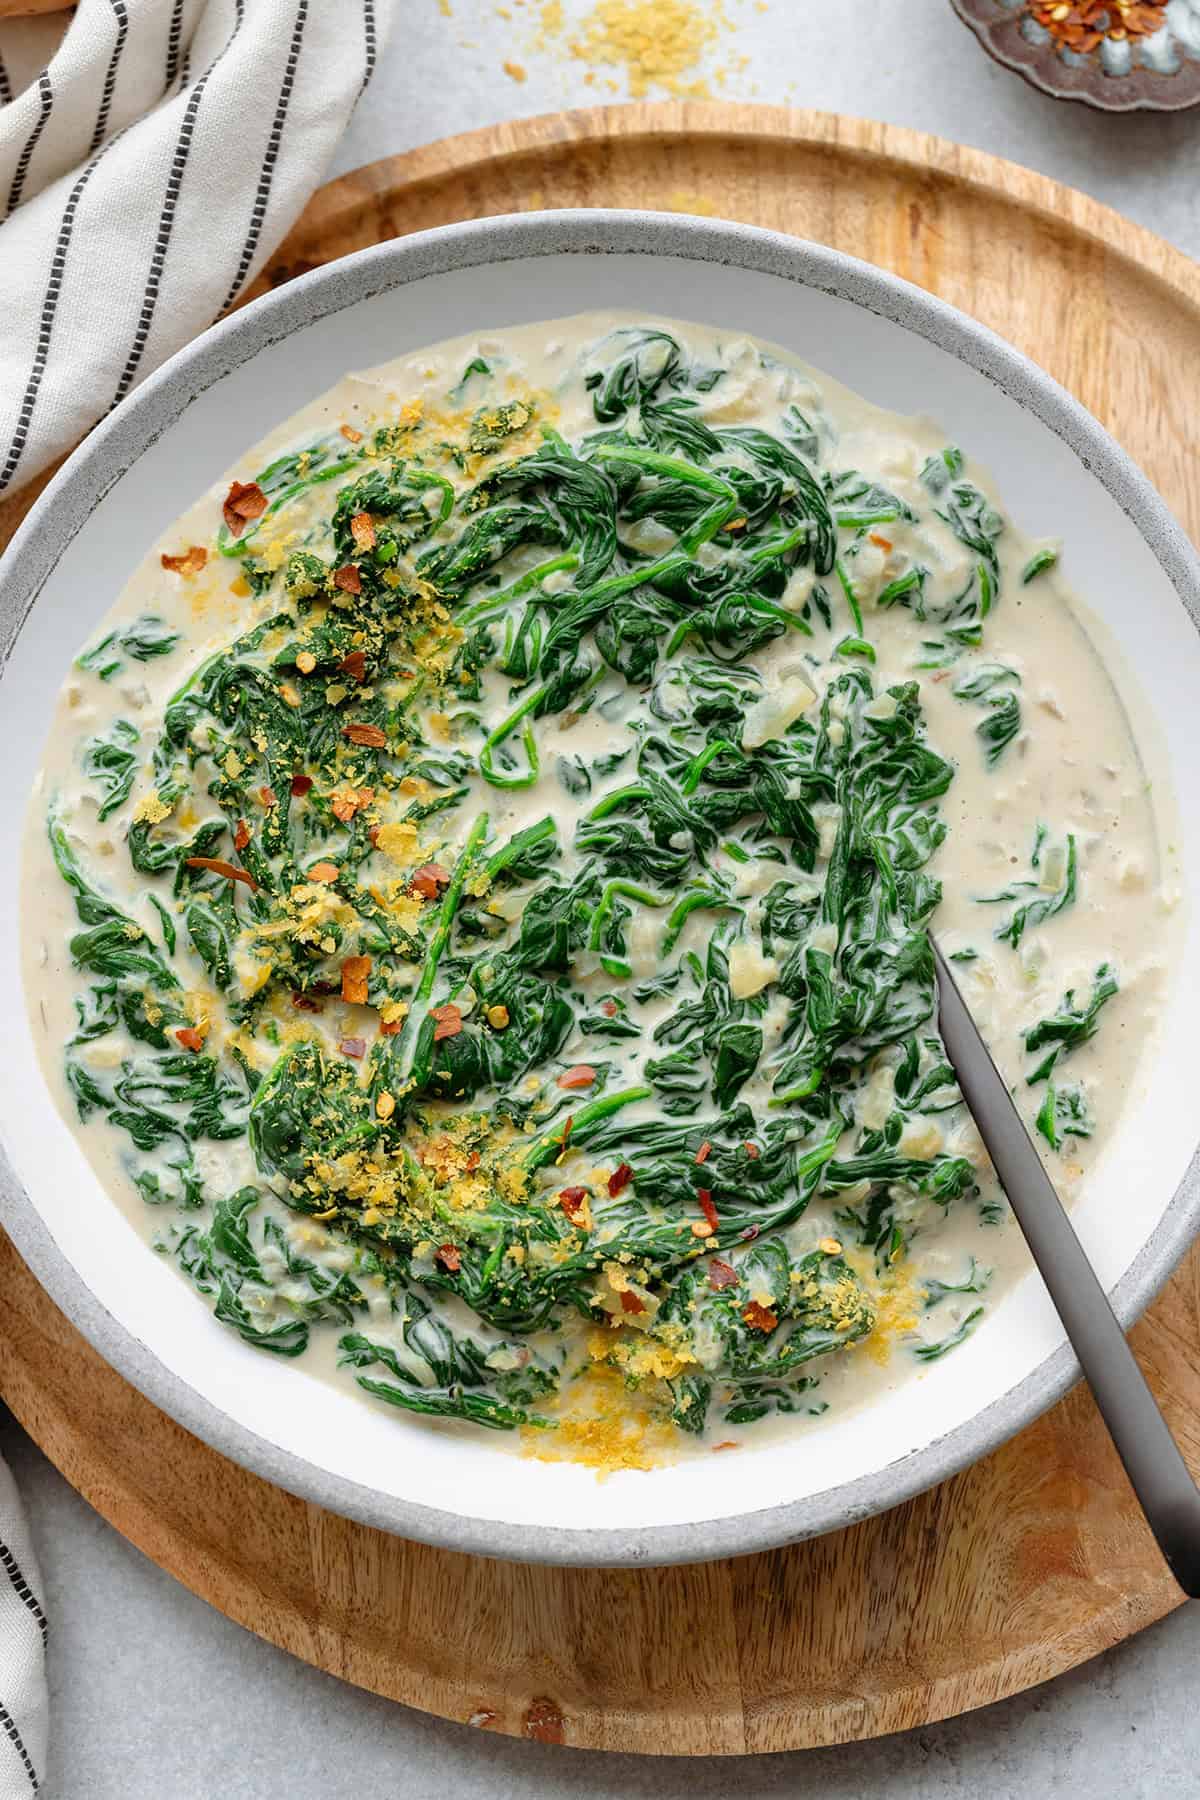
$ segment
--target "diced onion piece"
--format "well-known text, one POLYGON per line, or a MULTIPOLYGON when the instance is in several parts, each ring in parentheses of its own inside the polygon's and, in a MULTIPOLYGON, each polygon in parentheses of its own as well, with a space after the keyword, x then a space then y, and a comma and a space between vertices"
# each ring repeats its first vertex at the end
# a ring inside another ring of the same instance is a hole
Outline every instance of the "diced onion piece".
POLYGON ((775 958, 764 956, 759 944, 740 942, 732 947, 729 958, 730 989, 733 997, 740 1000, 750 998, 778 979, 781 970, 775 958))
POLYGON ((812 687, 806 679, 798 675, 783 678, 775 687, 763 694, 746 709, 742 733, 742 748, 752 750, 783 736, 792 723, 812 705, 816 696, 812 687))

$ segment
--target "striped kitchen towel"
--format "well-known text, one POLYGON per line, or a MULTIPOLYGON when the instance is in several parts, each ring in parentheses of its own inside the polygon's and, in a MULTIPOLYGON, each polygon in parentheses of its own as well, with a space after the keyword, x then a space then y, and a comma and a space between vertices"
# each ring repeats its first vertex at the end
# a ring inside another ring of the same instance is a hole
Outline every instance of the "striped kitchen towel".
POLYGON ((47 1735, 47 1688, 45 1666, 46 1619, 41 1603, 41 1579, 31 1545, 24 1512, 13 1478, 0 1460, 0 1800, 26 1800, 37 1791, 44 1772, 47 1735))
MULTIPOLYGON (((70 16, 0 23, 0 490, 18 489, 71 446, 148 373, 236 301, 308 200, 371 73, 391 21, 394 0, 83 0, 70 16)), ((20 1499, 7 1467, 0 1466, 0 1800, 29 1800, 44 1775, 47 1734, 45 1627, 40 1583, 20 1499)))
POLYGON ((18 488, 61 454, 154 368, 234 303, 295 220, 320 177, 381 50, 396 0, 82 0, 66 19, 0 23, 0 494, 18 488))

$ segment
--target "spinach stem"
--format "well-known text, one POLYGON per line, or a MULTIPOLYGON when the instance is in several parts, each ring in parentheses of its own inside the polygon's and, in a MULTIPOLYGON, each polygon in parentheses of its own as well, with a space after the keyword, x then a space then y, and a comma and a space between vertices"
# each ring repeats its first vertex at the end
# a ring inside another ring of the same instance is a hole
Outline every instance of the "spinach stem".
POLYGON ((427 945, 421 974, 393 1054, 390 1078, 394 1089, 403 1089, 411 1077, 416 1057, 421 1049, 426 1024, 430 1013, 429 1002, 436 983, 439 965, 448 942, 465 884, 489 829, 488 814, 480 814, 473 823, 438 909, 437 919, 427 945))

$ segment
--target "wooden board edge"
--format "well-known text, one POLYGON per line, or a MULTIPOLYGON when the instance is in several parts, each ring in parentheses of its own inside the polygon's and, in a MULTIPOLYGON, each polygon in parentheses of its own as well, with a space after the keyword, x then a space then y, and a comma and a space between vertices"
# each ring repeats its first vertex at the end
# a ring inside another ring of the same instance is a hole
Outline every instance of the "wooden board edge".
MULTIPOLYGON (((1089 197, 1013 163, 904 128, 786 108, 672 102, 593 109, 481 129, 355 170, 321 190, 270 266, 304 260, 304 247, 347 227, 374 194, 385 209, 398 183, 411 187, 571 142, 660 140, 672 136, 803 143, 866 158, 887 159, 912 178, 934 173, 989 193, 1090 239, 1137 266, 1200 312, 1200 268, 1164 241, 1089 197)), ((109 1451, 99 1465, 83 1464, 70 1415, 39 1396, 33 1377, 9 1364, 2 1375, 11 1410, 91 1506, 183 1585, 265 1639, 361 1686, 432 1714, 466 1720, 479 1700, 474 1692, 414 1667, 385 1675, 354 1655, 311 1613, 247 1582, 245 1568, 213 1546, 182 1537, 138 1494, 131 1470, 109 1451)), ((1032 1647, 1024 1644, 970 1670, 877 1693, 822 1696, 806 1708, 794 1695, 717 1712, 677 1706, 671 1720, 695 1720, 694 1754, 765 1752, 846 1742, 925 1724, 992 1703, 1075 1667, 1173 1610, 1183 1598, 1165 1573, 1136 1596, 1114 1589, 1112 1603, 1032 1647)), ((578 1747, 679 1754, 680 1744, 664 1740, 664 1722, 650 1695, 645 1710, 582 1711, 569 1722, 565 1741, 578 1747)), ((528 1696, 513 1694, 487 1728, 520 1737, 538 1735, 529 1728, 528 1696)), ((303 1510, 315 1569, 321 1535, 340 1521, 288 1495, 280 1504, 303 1510)), ((131 1408, 144 1408, 203 1456, 223 1460, 130 1390, 131 1408)), ((5 1239, 0 1255, 16 1255, 5 1239)))
MULTIPOLYGON (((70 1411, 10 1346, 2 1368, 4 1401, 35 1443, 92 1508, 133 1545, 200 1599, 274 1646, 376 1694, 424 1712, 466 1724, 487 1698, 487 1730, 528 1738, 532 1691, 506 1692, 499 1705, 474 1682, 395 1661, 395 1645, 360 1644, 348 1657, 345 1642, 279 1588, 254 1581, 217 1540, 198 1541, 150 1503, 120 1445, 81 1445, 70 1411)), ((724 1755, 759 1754, 847 1743, 926 1725, 995 1703, 1073 1669, 1171 1612, 1183 1597, 1164 1570, 1163 1580, 1134 1598, 1114 1588, 1111 1605, 1032 1647, 1024 1644, 976 1667, 935 1679, 912 1680, 884 1692, 824 1695, 805 1708, 790 1694, 725 1709, 674 1707, 668 1732, 655 1695, 648 1692, 644 1709, 566 1708, 565 1743, 584 1749, 624 1749, 650 1755, 724 1755), (686 1752, 676 1735, 685 1717, 694 1721, 686 1752)), ((35 1337, 51 1330, 61 1350, 64 1339, 100 1380, 120 1381, 53 1305, 6 1236, 0 1231, 0 1263, 5 1269, 6 1291, 35 1337)), ((225 1459, 129 1387, 124 1405, 147 1416, 134 1441, 165 1432, 175 1442, 177 1467, 202 1458, 219 1484, 225 1459)), ((322 1538, 345 1528, 345 1521, 264 1482, 279 1507, 303 1523, 313 1568, 322 1566, 322 1538)), ((258 1480, 233 1465, 232 1480, 258 1480)), ((414 1546, 415 1554, 455 1556, 414 1546)))
POLYGON ((1162 238, 1082 191, 1010 160, 915 129, 820 111, 766 105, 667 100, 577 109, 476 128, 364 166, 325 184, 268 265, 286 267, 304 259, 304 247, 345 229, 372 194, 382 203, 397 190, 517 159, 567 143, 696 137, 801 143, 895 162, 912 175, 939 174, 994 196, 998 190, 1008 201, 1056 224, 1068 223, 1072 229, 1162 280, 1200 313, 1200 265, 1162 238))

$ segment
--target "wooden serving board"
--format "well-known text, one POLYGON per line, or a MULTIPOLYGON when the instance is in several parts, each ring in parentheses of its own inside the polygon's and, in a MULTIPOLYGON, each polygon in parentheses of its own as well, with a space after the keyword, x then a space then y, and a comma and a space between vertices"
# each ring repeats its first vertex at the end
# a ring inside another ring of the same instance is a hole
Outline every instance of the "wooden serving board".
MULTIPOLYGON (((588 1747, 691 1754, 777 1751, 897 1731, 978 1706, 1055 1675, 1159 1618, 1182 1599, 1158 1558, 1088 1395, 1080 1390, 992 1456, 936 1490, 854 1529, 769 1555, 669 1570, 567 1571, 492 1562, 423 1548, 329 1515, 249 1475, 181 1430, 111 1371, 56 1310, 6 1240, 0 1238, 0 1387, 16 1415, 88 1502, 159 1564, 237 1621, 329 1672, 417 1707, 490 1730, 588 1747)), ((1097 414, 1148 472, 1195 536, 1200 536, 1200 472, 1188 428, 1200 410, 1200 268, 1084 196, 1009 164, 910 132, 822 115, 753 107, 672 103, 558 115, 478 132, 364 168, 319 192, 258 288, 381 239, 454 220, 546 206, 629 206, 710 212, 815 238, 899 272, 984 320, 1053 373, 1097 414)), ((1200 1251, 1195 1251, 1133 1335, 1136 1351, 1194 1468, 1200 1469, 1200 1251)))

